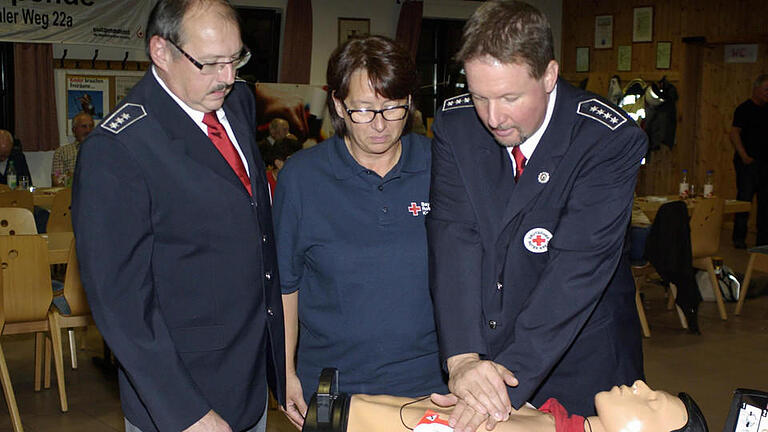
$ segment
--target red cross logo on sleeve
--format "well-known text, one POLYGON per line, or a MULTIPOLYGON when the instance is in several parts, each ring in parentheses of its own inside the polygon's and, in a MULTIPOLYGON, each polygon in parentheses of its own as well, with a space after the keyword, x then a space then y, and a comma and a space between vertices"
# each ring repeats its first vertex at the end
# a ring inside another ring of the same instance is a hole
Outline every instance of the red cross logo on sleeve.
POLYGON ((416 204, 418 203, 412 202, 408 208, 408 211, 412 213, 413 216, 418 216, 419 212, 421 211, 421 207, 416 204))

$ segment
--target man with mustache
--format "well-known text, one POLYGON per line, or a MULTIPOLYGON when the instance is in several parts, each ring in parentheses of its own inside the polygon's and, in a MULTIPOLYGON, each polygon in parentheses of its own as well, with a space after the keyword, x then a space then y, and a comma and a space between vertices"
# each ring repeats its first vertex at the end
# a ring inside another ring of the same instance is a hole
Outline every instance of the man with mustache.
POLYGON ((527 401, 539 406, 553 396, 574 412, 594 414, 591 398, 598 391, 642 378, 641 335, 634 302, 635 290, 624 247, 637 173, 647 147, 647 138, 622 111, 596 95, 576 89, 558 77, 549 22, 540 11, 521 1, 490 0, 481 6, 465 25, 462 47, 457 55, 466 73, 469 93, 446 100, 434 124, 431 208, 427 223, 431 263, 430 275, 442 356, 446 359, 451 395, 432 399, 439 404, 457 403, 450 420, 457 432, 472 431, 486 419, 489 429, 527 401))
POLYGON ((119 362, 121 399, 127 431, 265 431, 268 385, 282 404, 284 399, 284 332, 269 199, 263 163, 255 143, 256 109, 252 91, 235 80, 236 70, 247 62, 251 54, 242 42, 236 13, 226 0, 160 0, 150 14, 145 45, 153 66, 114 112, 105 118, 81 146, 75 175, 72 211, 82 279, 96 323, 119 362))

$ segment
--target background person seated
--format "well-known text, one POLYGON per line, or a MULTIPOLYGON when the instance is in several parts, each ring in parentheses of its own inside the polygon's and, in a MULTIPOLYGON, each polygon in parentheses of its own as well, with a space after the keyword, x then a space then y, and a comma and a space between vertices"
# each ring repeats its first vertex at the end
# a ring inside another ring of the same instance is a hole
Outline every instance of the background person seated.
POLYGON ((17 177, 17 181, 22 176, 28 176, 31 187, 32 181, 29 169, 24 155, 19 146, 14 146, 15 141, 12 134, 8 130, 0 129, 0 183, 7 184, 7 172, 11 162, 13 162, 17 177))
POLYGON ((75 141, 70 144, 61 145, 54 153, 52 161, 51 178, 52 182, 52 186, 70 186, 73 178, 78 152, 81 144, 94 127, 94 121, 91 115, 82 111, 74 117, 72 123, 72 131, 75 137, 75 141))

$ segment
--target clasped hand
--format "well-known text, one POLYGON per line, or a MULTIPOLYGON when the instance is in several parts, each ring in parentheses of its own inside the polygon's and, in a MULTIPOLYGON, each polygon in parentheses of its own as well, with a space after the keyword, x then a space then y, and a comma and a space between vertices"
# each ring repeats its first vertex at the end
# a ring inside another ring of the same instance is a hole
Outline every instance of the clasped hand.
POLYGON ((448 422, 455 432, 473 432, 486 420, 486 430, 492 430, 498 422, 507 420, 512 410, 511 404, 507 391, 507 386, 517 386, 518 382, 513 373, 503 366, 492 361, 480 360, 478 354, 462 354, 448 358, 449 382, 450 394, 446 395, 433 394, 431 398, 434 403, 441 406, 455 406, 448 422))

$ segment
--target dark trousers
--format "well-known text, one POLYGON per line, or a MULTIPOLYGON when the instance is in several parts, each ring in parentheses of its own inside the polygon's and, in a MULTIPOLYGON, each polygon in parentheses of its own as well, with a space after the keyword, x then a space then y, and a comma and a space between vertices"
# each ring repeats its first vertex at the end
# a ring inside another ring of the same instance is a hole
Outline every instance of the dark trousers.
MULTIPOLYGON (((737 187, 737 199, 744 201, 752 201, 753 197, 757 194, 757 213, 756 218, 757 238, 756 245, 763 245, 768 244, 768 166, 767 162, 755 160, 752 164, 746 165, 742 162, 740 157, 737 154, 734 158, 734 164, 736 173, 737 187)), ((733 242, 744 242, 747 234, 747 224, 749 216, 748 212, 735 214, 734 221, 733 242)))

